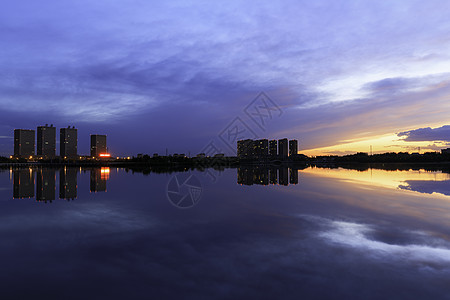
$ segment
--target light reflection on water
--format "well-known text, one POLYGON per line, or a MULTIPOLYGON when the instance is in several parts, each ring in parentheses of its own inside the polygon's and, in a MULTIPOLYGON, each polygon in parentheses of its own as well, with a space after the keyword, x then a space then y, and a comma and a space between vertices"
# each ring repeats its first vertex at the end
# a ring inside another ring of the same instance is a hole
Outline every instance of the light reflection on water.
POLYGON ((361 171, 339 168, 332 169, 324 168, 319 168, 308 168, 301 171, 306 174, 316 175, 323 177, 331 177, 352 182, 374 186, 380 186, 398 188, 408 184, 408 182, 417 181, 428 181, 437 182, 450 181, 450 174, 439 171, 427 171, 423 169, 417 170, 397 170, 393 171, 378 169, 370 169, 361 171))
POLYGON ((445 189, 450 180, 449 174, 439 171, 430 172, 425 170, 393 171, 371 169, 363 171, 343 169, 311 168, 291 169, 280 167, 228 169, 220 173, 218 182, 210 182, 199 171, 190 171, 202 181, 203 199, 191 209, 178 209, 169 203, 165 190, 172 174, 149 172, 145 175, 131 170, 108 168, 21 169, 0 173, 0 237, 3 242, 0 246, 0 287, 5 298, 27 298, 30 294, 37 298, 78 299, 88 292, 91 298, 121 299, 146 297, 195 299, 222 298, 270 299, 327 298, 352 298, 379 299, 383 298, 410 299, 414 298, 443 299, 449 295, 450 255, 450 202, 445 189), (52 278, 52 285, 48 286, 48 278, 52 278))

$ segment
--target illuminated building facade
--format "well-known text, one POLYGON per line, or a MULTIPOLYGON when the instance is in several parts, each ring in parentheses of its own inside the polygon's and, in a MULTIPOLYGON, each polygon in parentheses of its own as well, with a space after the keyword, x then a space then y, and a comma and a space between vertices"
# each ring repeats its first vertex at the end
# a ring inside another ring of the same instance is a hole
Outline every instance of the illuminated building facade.
POLYGON ((91 157, 101 157, 106 154, 107 154, 107 150, 106 135, 91 135, 91 157))
POLYGON ((56 129, 53 125, 49 126, 46 124, 45 126, 41 126, 37 127, 37 135, 36 154, 41 157, 48 159, 55 158, 56 154, 56 129))
POLYGON ((35 155, 35 131, 26 129, 14 129, 14 156, 18 158, 29 158, 35 155))
POLYGON ((78 154, 77 153, 78 151, 77 146, 78 142, 77 133, 77 129, 74 127, 72 127, 68 126, 70 127, 60 129, 60 157, 63 158, 69 158, 73 159, 77 158, 78 154))
POLYGON ((240 158, 246 159, 247 158, 253 158, 254 156, 254 144, 253 146, 254 141, 250 139, 245 139, 247 140, 241 140, 237 142, 237 156, 240 158))
POLYGON ((237 142, 237 157, 245 159, 263 159, 268 157, 269 149, 269 143, 267 139, 263 139, 257 140, 245 139, 247 140, 241 140, 237 142))
POLYGON ((270 140, 269 143, 269 156, 272 157, 276 157, 278 155, 277 146, 277 140, 270 140))
POLYGON ((251 140, 252 139, 241 140, 237 142, 237 154, 238 158, 245 159, 257 159, 262 160, 270 158, 286 159, 290 156, 297 155, 298 149, 298 140, 292 140, 288 141, 288 138, 277 140, 267 140, 269 139, 251 140))

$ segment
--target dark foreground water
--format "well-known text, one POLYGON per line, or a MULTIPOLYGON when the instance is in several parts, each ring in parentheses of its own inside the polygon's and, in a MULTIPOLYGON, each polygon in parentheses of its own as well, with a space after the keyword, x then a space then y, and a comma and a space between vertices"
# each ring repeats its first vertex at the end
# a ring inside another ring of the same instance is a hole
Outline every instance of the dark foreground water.
POLYGON ((113 168, 91 169, 37 169, 5 170, 0 173, 0 299, 450 299, 450 175, 442 172, 369 170, 364 172, 353 170, 308 168, 298 171, 279 169, 265 171, 249 169, 148 175, 113 168))

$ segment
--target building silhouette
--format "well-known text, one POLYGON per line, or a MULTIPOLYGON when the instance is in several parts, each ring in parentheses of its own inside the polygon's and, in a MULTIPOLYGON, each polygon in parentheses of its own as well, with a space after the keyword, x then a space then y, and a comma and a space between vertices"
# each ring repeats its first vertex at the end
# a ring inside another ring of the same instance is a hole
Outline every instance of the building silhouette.
POLYGON ((289 156, 293 156, 298 154, 298 141, 296 140, 289 140, 289 156))
POLYGON ((277 145, 277 140, 270 140, 269 143, 269 156, 273 158, 276 157, 277 157, 278 153, 277 148, 278 150, 277 145))
POLYGON ((14 129, 14 156, 18 158, 28 158, 35 155, 35 131, 27 129, 14 129))
POLYGON ((55 200, 56 184, 55 185, 56 178, 54 169, 38 169, 36 172, 36 201, 41 201, 46 202, 55 200))
POLYGON ((239 158, 248 159, 253 158, 255 153, 254 152, 254 147, 253 143, 254 141, 250 139, 245 139, 247 140, 239 140, 237 143, 237 155, 239 158))
POLYGON ((77 198, 77 181, 78 169, 76 168, 67 168, 65 167, 64 169, 60 169, 59 175, 60 179, 59 192, 59 198, 62 199, 73 200, 77 198))
POLYGON ((56 154, 56 129, 53 125, 49 126, 46 124, 45 126, 41 126, 37 127, 37 135, 36 154, 41 157, 48 159, 55 158, 56 154))
POLYGON ((237 157, 241 159, 265 160, 270 159, 279 159, 286 160, 289 156, 293 156, 298 154, 298 140, 289 140, 285 137, 284 139, 274 140, 263 139, 255 140, 250 139, 240 140, 237 143, 237 157))
POLYGON ((289 139, 286 138, 278 140, 278 154, 280 158, 287 158, 288 156, 288 140, 289 139))
POLYGON ((107 152, 107 146, 106 139, 106 135, 91 135, 91 157, 100 157, 100 154, 106 154, 107 152))
POLYGON ((266 139, 262 139, 254 141, 253 145, 254 149, 254 153, 255 157, 259 159, 263 159, 267 157, 268 155, 268 140, 266 139))
POLYGON ((67 128, 61 128, 60 131, 60 157, 63 158, 70 158, 72 159, 77 158, 78 154, 77 149, 78 140, 77 135, 77 128, 68 126, 67 128))
POLYGON ((34 179, 34 174, 32 169, 17 169, 13 171, 13 198, 17 199, 26 198, 30 198, 34 197, 34 186, 35 188, 34 179))

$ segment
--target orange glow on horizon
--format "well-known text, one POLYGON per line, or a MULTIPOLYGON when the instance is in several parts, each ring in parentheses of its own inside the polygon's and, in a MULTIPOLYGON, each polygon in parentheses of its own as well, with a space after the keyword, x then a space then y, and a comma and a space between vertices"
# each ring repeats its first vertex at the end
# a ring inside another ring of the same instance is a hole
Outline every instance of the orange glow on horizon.
POLYGON ((385 134, 387 135, 369 137, 365 139, 356 139, 344 141, 340 144, 328 146, 302 150, 299 152, 308 156, 329 155, 340 155, 353 154, 357 152, 365 152, 370 154, 370 150, 374 154, 390 152, 406 152, 411 153, 416 152, 421 153, 438 151, 440 153, 440 149, 448 147, 445 143, 437 141, 419 141, 409 142, 400 138, 395 134, 385 134))

